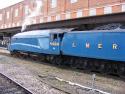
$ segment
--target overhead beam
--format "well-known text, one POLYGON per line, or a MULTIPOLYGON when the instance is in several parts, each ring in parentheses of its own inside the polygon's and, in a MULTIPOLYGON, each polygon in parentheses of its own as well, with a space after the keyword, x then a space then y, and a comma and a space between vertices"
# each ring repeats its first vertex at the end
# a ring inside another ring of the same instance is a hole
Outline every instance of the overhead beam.
MULTIPOLYGON (((125 22, 125 13, 118 13, 116 14, 112 14, 97 16, 86 17, 82 18, 72 19, 60 21, 52 22, 37 24, 33 24, 35 25, 28 26, 27 30, 32 30, 41 29, 45 29, 60 28, 64 28, 75 27, 86 24, 93 24, 108 23, 112 23, 125 22)), ((14 33, 18 32, 21 32, 21 27, 14 27, 16 28, 2 29, 1 28, 0 32, 5 32, 9 33, 16 32, 14 33)))

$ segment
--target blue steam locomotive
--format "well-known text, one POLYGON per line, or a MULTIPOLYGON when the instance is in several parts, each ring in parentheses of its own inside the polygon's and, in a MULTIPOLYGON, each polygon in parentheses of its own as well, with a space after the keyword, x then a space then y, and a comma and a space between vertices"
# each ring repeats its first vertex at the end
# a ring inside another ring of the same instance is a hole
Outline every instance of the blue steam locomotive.
POLYGON ((125 37, 125 33, 124 30, 108 30, 84 31, 76 31, 70 32, 66 30, 58 30, 54 29, 52 30, 38 30, 20 33, 17 34, 12 37, 11 42, 8 48, 11 53, 13 54, 19 52, 27 53, 32 54, 38 54, 43 56, 49 58, 48 60, 52 62, 59 63, 65 63, 84 68, 86 67, 95 68, 97 70, 113 71, 115 74, 116 72, 123 73, 125 72, 125 67, 124 63, 125 59, 125 45, 124 41, 125 37), (108 63, 97 61, 101 59, 105 61, 110 60, 111 60, 109 64, 109 61, 108 63), (93 61, 94 57, 96 60, 96 62, 93 61), (112 61, 117 61, 117 63, 115 62, 112 63, 112 61))

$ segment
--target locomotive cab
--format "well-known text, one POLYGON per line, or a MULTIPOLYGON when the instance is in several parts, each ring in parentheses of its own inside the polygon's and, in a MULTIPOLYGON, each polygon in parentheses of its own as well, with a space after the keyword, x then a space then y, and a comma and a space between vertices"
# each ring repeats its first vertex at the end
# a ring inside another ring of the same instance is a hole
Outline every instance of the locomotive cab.
POLYGON ((55 54, 60 54, 60 46, 63 35, 63 33, 50 33, 50 48, 52 53, 55 54))

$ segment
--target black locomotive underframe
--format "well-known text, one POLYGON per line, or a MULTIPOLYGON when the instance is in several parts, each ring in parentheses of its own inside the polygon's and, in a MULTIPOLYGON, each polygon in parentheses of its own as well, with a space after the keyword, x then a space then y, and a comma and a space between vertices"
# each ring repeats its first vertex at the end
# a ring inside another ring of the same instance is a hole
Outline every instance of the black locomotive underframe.
POLYGON ((50 55, 34 53, 29 52, 13 51, 15 52, 11 52, 11 55, 21 58, 32 58, 34 60, 45 62, 50 64, 60 66, 64 66, 69 68, 73 68, 77 69, 90 71, 93 72, 97 72, 103 74, 112 74, 120 77, 125 78, 125 62, 116 61, 104 60, 100 59, 88 58, 79 57, 71 56, 67 56, 59 55, 61 56, 55 55, 50 55))

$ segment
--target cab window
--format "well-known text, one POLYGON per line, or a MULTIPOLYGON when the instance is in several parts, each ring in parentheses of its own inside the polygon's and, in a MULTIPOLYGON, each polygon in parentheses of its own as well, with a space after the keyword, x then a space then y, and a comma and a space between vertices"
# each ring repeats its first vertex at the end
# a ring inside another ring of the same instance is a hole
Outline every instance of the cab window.
POLYGON ((57 39, 57 34, 54 34, 53 36, 53 40, 57 39))
POLYGON ((51 34, 51 40, 53 41, 58 38, 58 35, 56 34, 51 34))

